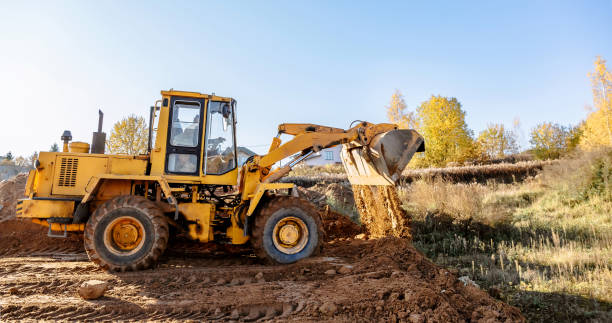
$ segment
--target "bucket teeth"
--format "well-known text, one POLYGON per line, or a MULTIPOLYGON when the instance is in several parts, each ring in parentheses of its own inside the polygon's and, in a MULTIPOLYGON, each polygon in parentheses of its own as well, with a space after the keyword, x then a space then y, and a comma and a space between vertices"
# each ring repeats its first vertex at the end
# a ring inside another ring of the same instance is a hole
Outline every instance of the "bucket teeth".
POLYGON ((424 140, 415 130, 401 129, 386 132, 378 134, 370 141, 369 145, 363 145, 357 142, 353 142, 343 145, 341 156, 349 181, 354 185, 395 185, 404 169, 416 152, 424 151, 424 140))

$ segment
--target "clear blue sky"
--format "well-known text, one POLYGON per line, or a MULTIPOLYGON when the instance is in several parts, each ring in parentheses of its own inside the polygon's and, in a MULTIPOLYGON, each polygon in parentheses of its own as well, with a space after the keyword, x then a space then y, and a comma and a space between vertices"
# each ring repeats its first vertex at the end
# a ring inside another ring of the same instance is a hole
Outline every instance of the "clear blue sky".
POLYGON ((457 97, 467 112, 467 125, 477 133, 493 121, 511 126, 514 118, 519 116, 525 136, 532 126, 544 120, 573 125, 586 116, 585 106, 593 104, 587 72, 592 71, 594 58, 600 54, 612 64, 612 1, 414 1, 370 1, 242 1, 189 2, 117 1, 6 1, 0 1, 0 93, 2 97, 0 136, 0 155, 10 150, 16 155, 27 155, 36 150, 48 150, 65 129, 71 129, 75 140, 89 141, 97 123, 97 108, 105 111, 105 131, 109 131, 112 123, 131 112, 145 116, 161 90, 172 88, 231 96, 238 100, 238 142, 262 154, 281 122, 308 122, 346 128, 353 119, 386 122, 385 106, 395 89, 402 91, 410 110, 433 94, 457 97))

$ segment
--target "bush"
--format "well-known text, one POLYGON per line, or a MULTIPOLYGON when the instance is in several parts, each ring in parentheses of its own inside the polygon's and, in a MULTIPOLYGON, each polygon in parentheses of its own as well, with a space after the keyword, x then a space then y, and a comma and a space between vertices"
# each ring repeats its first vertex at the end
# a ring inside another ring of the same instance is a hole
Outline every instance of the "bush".
POLYGON ((571 158, 563 159, 559 163, 547 165, 542 172, 542 182, 543 184, 556 190, 567 199, 567 203, 574 204, 586 201, 593 198, 600 198, 608 201, 612 201, 612 150, 607 149, 593 152, 587 152, 573 155, 571 158))

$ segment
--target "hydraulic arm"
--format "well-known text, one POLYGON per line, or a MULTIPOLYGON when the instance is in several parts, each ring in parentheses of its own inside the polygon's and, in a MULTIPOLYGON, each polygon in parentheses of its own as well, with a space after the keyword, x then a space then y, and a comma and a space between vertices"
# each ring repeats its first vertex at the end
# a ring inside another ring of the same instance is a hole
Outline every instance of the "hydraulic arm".
POLYGON ((384 123, 376 124, 360 121, 357 125, 347 130, 311 124, 281 124, 278 128, 278 135, 274 138, 267 154, 253 161, 262 171, 261 182, 273 182, 279 179, 289 172, 292 167, 311 154, 339 144, 343 144, 342 161, 352 184, 379 185, 390 185, 395 184, 401 172, 412 157, 416 151, 424 151, 424 142, 421 136, 413 130, 398 130, 397 125, 384 123), (291 156, 295 157, 286 165, 270 172, 270 167, 277 162, 291 156), (292 139, 281 145, 280 134, 294 135, 292 139))

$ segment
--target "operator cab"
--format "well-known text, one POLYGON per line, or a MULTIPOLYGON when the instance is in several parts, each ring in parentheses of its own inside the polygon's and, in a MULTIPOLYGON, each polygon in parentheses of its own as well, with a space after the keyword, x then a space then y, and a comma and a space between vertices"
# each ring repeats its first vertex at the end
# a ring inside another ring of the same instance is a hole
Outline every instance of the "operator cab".
MULTIPOLYGON (((162 91, 163 98, 162 102, 155 148, 152 152, 152 163, 151 174, 161 173, 171 176, 221 176, 237 170, 237 157, 235 131, 235 111, 236 101, 230 98, 220 97, 192 92, 172 91, 162 91), (162 156, 155 156, 157 152, 163 152, 163 169, 156 164, 162 156), (166 130, 164 135, 162 130, 166 130)), ((233 176, 227 176, 228 180, 233 176)), ((232 182, 236 180, 234 175, 232 182)))

